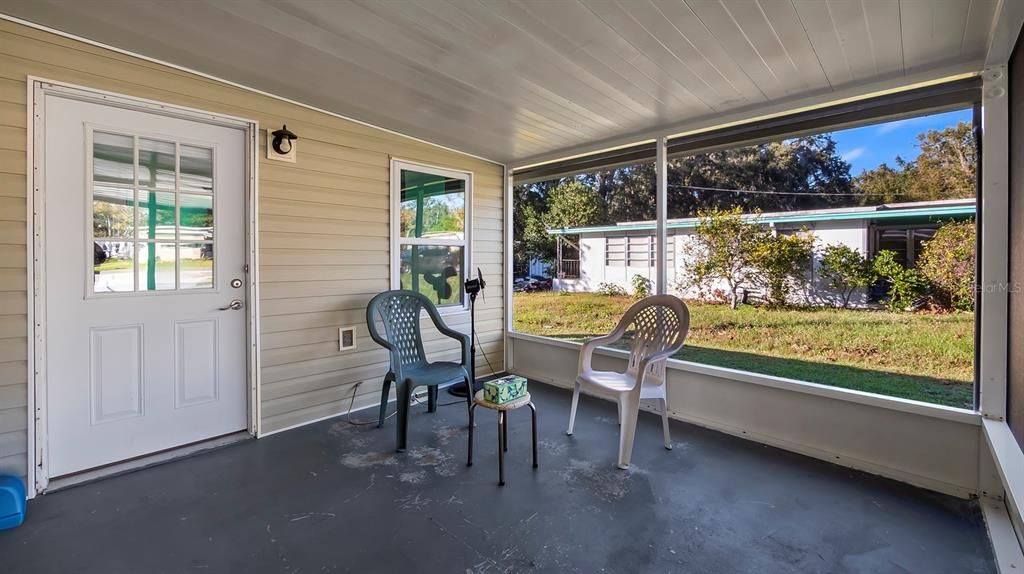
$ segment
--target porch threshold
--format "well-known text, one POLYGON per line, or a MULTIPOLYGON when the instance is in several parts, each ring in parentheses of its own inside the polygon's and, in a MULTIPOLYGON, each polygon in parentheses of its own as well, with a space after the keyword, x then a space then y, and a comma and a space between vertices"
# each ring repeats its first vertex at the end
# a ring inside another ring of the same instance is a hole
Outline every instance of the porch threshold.
POLYGON ((104 466, 51 479, 46 488, 39 494, 45 494, 138 470, 151 467, 227 446, 254 438, 248 431, 239 431, 233 433, 200 441, 104 466))

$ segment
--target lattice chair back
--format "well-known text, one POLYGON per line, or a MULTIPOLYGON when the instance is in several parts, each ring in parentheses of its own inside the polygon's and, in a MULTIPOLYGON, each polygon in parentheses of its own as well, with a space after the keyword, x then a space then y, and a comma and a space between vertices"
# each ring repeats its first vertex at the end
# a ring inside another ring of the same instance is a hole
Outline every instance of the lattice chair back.
MULTIPOLYGON (((688 308, 683 301, 673 295, 659 295, 645 298, 631 306, 626 312, 620 323, 630 336, 631 349, 627 372, 637 376, 642 361, 653 355, 670 349, 677 350, 681 348, 688 333, 690 320, 688 308)), ((666 360, 661 360, 650 363, 644 379, 651 383, 665 382, 666 360)))
POLYGON ((424 307, 433 305, 426 297, 416 292, 404 290, 395 290, 382 293, 374 297, 370 304, 370 309, 378 314, 383 322, 387 341, 394 346, 401 366, 426 362, 422 340, 420 324, 421 311, 424 307))

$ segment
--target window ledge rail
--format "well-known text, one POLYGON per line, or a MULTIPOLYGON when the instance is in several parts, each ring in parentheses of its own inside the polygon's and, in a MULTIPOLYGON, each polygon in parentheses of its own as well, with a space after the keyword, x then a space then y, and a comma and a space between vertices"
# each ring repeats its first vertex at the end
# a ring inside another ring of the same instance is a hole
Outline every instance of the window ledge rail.
MULTIPOLYGON (((700 374, 784 390, 807 394, 925 416, 958 422, 980 427, 982 418, 979 412, 907 399, 886 396, 854 390, 745 371, 674 359, 669 359, 666 366, 671 370, 700 374)), ((577 342, 511 331, 507 332, 510 338, 555 346, 567 349, 578 350, 582 344, 577 342)), ((595 352, 600 355, 624 359, 628 359, 628 351, 600 347, 595 352)))

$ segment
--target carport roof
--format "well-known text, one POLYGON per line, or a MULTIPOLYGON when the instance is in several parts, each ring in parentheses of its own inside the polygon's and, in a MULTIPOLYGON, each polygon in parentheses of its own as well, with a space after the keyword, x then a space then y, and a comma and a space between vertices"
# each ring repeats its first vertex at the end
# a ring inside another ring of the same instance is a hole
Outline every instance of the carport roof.
MULTIPOLYGON (((972 216, 976 213, 976 203, 974 199, 919 202, 860 207, 763 213, 759 215, 755 214, 744 214, 744 218, 757 221, 764 224, 796 224, 826 221, 862 220, 887 220, 916 218, 928 220, 936 220, 944 217, 957 218, 972 216)), ((652 221, 628 222, 612 225, 553 229, 547 230, 550 235, 567 235, 656 230, 656 223, 652 221)), ((696 227, 700 218, 668 219, 667 229, 691 229, 696 227)))

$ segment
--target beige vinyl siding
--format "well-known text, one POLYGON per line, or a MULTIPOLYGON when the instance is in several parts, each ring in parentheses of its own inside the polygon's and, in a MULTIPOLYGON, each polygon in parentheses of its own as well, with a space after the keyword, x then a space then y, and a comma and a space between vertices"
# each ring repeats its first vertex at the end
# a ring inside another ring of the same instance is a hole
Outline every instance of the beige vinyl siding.
MULTIPOLYGON (((503 181, 499 165, 150 62, 5 21, 0 21, 0 473, 26 474, 28 371, 27 363, 26 210, 26 78, 30 75, 255 120, 260 124, 259 211, 261 318, 262 431, 268 432, 346 411, 354 384, 361 381, 356 407, 375 403, 387 365, 387 354, 370 340, 365 329, 365 305, 373 295, 389 288, 389 161, 394 158, 474 173, 473 263, 488 277, 487 297, 478 304, 478 329, 483 351, 495 370, 503 369, 503 181), (299 136, 297 164, 265 160, 265 128, 275 129, 284 123, 299 136), (339 353, 337 327, 357 325, 357 350, 339 353)), ((456 358, 458 345, 428 329, 426 345, 432 358, 456 358)), ((449 324, 468 331, 468 312, 448 316, 449 324)), ((482 355, 478 355, 478 373, 491 371, 482 355)))

